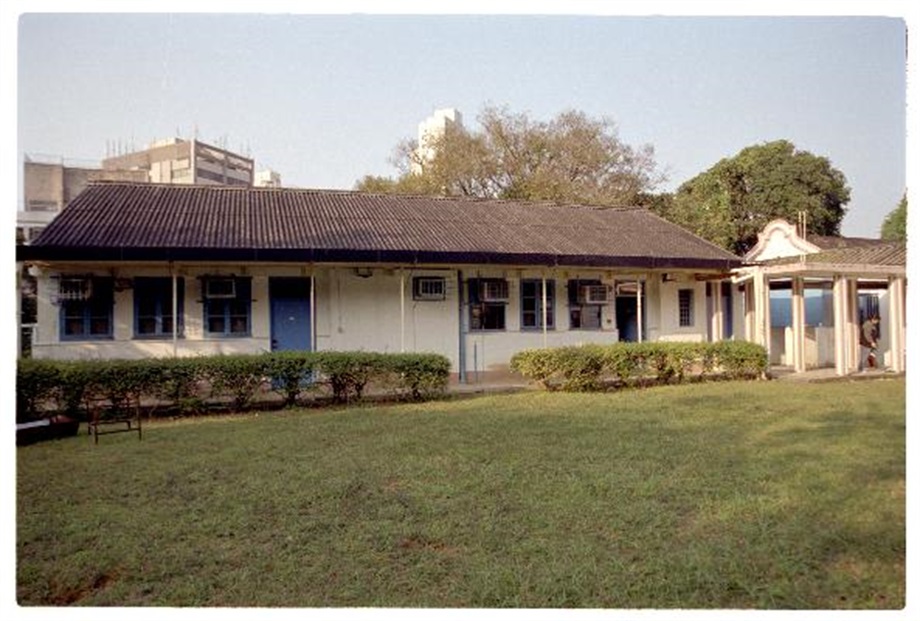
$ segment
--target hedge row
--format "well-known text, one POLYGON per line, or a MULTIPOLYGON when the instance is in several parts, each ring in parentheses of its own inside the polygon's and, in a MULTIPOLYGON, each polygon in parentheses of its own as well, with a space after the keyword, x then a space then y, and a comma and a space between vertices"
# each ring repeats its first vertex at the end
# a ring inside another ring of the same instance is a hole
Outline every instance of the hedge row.
POLYGON ((360 399, 369 384, 392 395, 419 400, 443 393, 446 389, 450 368, 449 359, 437 354, 387 354, 364 352, 278 352, 258 355, 234 355, 163 359, 58 361, 34 359, 20 359, 17 370, 17 423, 41 417, 47 409, 54 408, 82 418, 89 407, 101 405, 112 411, 126 411, 144 400, 169 410, 189 413, 201 410, 209 403, 224 403, 236 410, 245 410, 260 391, 272 391, 282 396, 286 405, 294 404, 304 390, 326 391, 335 402, 346 402, 353 398, 360 399))
POLYGON ((759 378, 767 371, 767 353, 763 347, 752 343, 739 341, 724 341, 713 343, 617 343, 609 345, 589 345, 527 350, 514 355, 511 361, 511 368, 549 390, 580 391, 595 391, 615 387, 649 383, 677 383, 690 379, 704 379, 708 377, 735 378, 759 378))

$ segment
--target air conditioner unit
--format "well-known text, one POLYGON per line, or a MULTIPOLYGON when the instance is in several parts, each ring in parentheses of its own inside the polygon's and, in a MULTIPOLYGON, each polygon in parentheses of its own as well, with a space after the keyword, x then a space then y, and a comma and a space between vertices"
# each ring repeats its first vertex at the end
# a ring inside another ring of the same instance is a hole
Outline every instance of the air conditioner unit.
POLYGON ((481 283, 480 300, 483 302, 506 302, 508 299, 508 283, 504 280, 486 280, 481 283))
POLYGON ((205 297, 209 299, 224 299, 236 297, 235 282, 234 278, 210 278, 205 281, 205 297))
POLYGON ((80 301, 89 299, 92 295, 92 280, 88 278, 60 278, 58 298, 61 301, 80 301))
POLYGON ((587 286, 582 286, 579 292, 579 301, 583 304, 605 304, 608 302, 609 290, 607 286, 603 285, 585 285, 587 286))

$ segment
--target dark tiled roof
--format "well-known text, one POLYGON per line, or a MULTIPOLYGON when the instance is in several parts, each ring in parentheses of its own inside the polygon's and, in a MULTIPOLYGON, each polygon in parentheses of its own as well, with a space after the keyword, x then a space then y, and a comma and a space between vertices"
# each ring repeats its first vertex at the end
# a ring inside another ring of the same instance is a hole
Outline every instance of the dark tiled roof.
POLYGON ((605 208, 512 201, 368 194, 344 191, 116 183, 92 183, 44 231, 32 245, 19 248, 19 259, 195 260, 330 261, 626 266, 671 268, 678 267, 724 269, 740 265, 740 258, 641 208, 605 208))
POLYGON ((809 235, 806 240, 823 250, 827 250, 839 248, 862 247, 871 247, 879 244, 881 240, 869 238, 843 237, 837 236, 809 235))
POLYGON ((852 246, 845 246, 806 255, 786 257, 765 261, 766 265, 780 265, 805 262, 806 264, 864 265, 900 267, 906 267, 907 250, 905 242, 898 242, 873 240, 873 244, 863 244, 852 246))

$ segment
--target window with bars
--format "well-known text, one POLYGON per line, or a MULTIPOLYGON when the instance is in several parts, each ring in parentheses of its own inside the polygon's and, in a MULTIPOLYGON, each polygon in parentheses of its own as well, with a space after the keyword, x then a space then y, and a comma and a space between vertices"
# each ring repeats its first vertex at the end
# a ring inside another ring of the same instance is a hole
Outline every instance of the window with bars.
POLYGON ((414 277, 413 282, 413 299, 420 301, 441 301, 446 299, 446 283, 444 277, 437 277, 424 276, 420 277, 414 277))
POLYGON ((679 327, 692 327, 694 324, 694 310, 693 306, 694 294, 694 289, 678 289, 678 296, 679 320, 679 327))

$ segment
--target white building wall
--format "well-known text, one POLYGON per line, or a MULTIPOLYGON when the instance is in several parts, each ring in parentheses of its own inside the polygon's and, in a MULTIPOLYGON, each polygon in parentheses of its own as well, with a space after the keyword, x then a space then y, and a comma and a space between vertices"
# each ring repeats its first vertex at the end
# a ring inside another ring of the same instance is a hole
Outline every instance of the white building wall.
POLYGON ((657 340, 666 341, 701 342, 706 340, 708 320, 706 301, 706 282, 696 282, 693 278, 682 274, 674 281, 664 282, 660 284, 659 290, 661 314, 660 330, 657 340), (684 327, 679 326, 679 296, 678 291, 682 289, 690 289, 694 290, 693 303, 693 325, 684 327))
MULTIPOLYGON (((154 340, 134 339, 133 288, 125 288, 115 293, 112 340, 60 341, 58 336, 59 306, 53 303, 58 281, 49 277, 59 273, 91 273, 86 266, 63 266, 38 278, 38 327, 33 356, 40 358, 129 358, 266 352, 272 347, 269 285, 270 276, 314 277, 314 350, 357 350, 387 352, 431 352, 447 356, 455 373, 460 370, 461 339, 465 349, 466 373, 507 372, 510 359, 517 351, 536 347, 618 342, 615 296, 602 308, 601 329, 570 329, 567 287, 568 279, 598 279, 612 288, 617 281, 644 279, 647 292, 643 306, 648 340, 705 341, 707 326, 705 284, 687 277, 677 282, 661 283, 661 274, 626 274, 595 270, 546 270, 547 281, 555 281, 555 329, 521 329, 520 281, 524 278, 539 279, 545 275, 542 270, 464 267, 459 269, 423 269, 343 266, 251 265, 187 265, 176 268, 184 281, 184 336, 175 343, 169 338, 154 340), (203 302, 200 277, 207 275, 247 276, 251 278, 251 334, 246 337, 207 337, 204 331, 203 302), (470 331, 466 286, 469 278, 505 277, 509 284, 509 297, 505 310, 506 329, 499 331, 470 331), (446 299, 437 301, 413 300, 413 278, 417 276, 445 277, 446 299), (694 326, 678 327, 678 289, 694 288, 694 326), (401 277, 404 281, 402 306, 399 298, 401 277), (463 283, 458 282, 458 271, 462 271, 463 283)), ((95 270, 97 275, 110 275, 126 280, 139 276, 170 276, 168 266, 155 267, 128 267, 95 270)))

